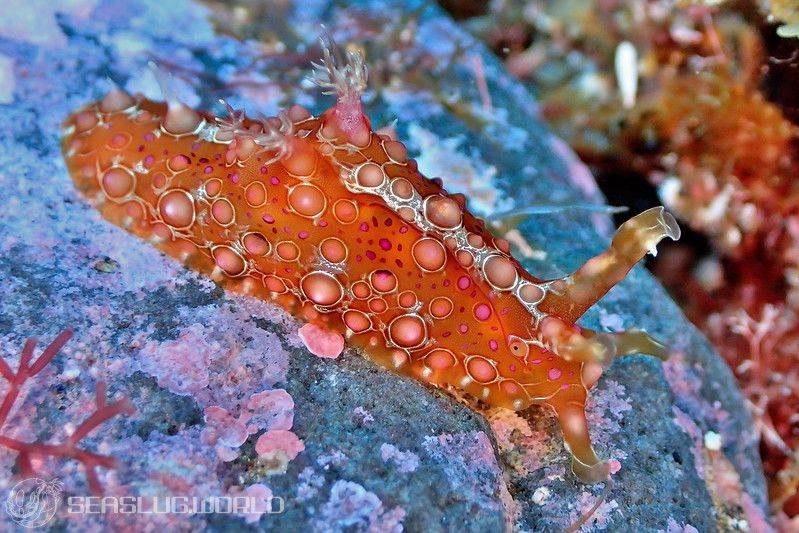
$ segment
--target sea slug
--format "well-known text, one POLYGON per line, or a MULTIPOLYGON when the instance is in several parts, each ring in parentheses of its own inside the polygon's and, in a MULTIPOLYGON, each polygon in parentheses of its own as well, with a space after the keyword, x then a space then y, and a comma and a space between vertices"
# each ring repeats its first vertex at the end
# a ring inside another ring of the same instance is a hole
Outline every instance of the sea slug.
POLYGON ((67 118, 62 148, 75 185, 106 218, 231 289, 276 302, 306 321, 343 334, 372 359, 393 370, 438 387, 475 405, 523 410, 532 404, 550 405, 559 417, 575 473, 585 481, 605 480, 610 468, 592 450, 584 409, 587 392, 615 357, 636 352, 664 356, 663 346, 643 332, 604 333, 581 328, 574 322, 664 237, 679 238, 676 221, 659 206, 638 215, 621 226, 607 250, 564 279, 542 280, 527 273, 511 254, 509 243, 490 234, 483 222, 469 213, 464 196, 445 192, 439 181, 423 177, 392 129, 373 131, 360 103, 368 72, 361 54, 351 50, 343 56, 327 43, 314 75, 317 84, 338 98, 334 107, 316 117, 297 105, 274 117, 255 122, 230 107, 226 118, 192 110, 167 94, 167 103, 154 102, 116 89, 67 118))

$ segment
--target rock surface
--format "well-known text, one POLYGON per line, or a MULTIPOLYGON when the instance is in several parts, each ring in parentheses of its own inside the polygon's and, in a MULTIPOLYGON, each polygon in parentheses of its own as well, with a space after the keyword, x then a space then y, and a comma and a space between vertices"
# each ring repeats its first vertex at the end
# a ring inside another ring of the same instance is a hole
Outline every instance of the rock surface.
MULTIPOLYGON (((74 190, 59 153, 60 122, 73 110, 109 90, 109 80, 157 99, 160 93, 146 62, 154 60, 173 73, 175 90, 187 104, 221 111, 215 100, 223 96, 252 115, 299 103, 319 112, 332 103, 303 81, 323 22, 338 40, 365 43, 372 70, 366 108, 375 126, 396 123, 425 174, 443 177, 449 191, 467 194, 471 208, 484 216, 535 205, 601 205, 603 200, 588 172, 539 120, 532 96, 503 72, 500 64, 436 8, 423 2, 355 1, 346 6, 330 0, 276 3, 268 17, 244 27, 231 23, 228 10, 189 2, 76 0, 66 3, 12 0, 11 19, 0 25, 0 100, 6 127, 0 129, 0 184, 5 204, 0 224, 0 353, 14 368, 24 339, 34 335, 49 341, 63 328, 74 328, 76 337, 31 385, 4 432, 58 439, 89 414, 96 379, 108 381, 111 394, 131 398, 138 414, 110 421, 86 442, 119 460, 119 468, 99 472, 106 495, 244 495, 283 497, 285 512, 230 515, 74 515, 61 508, 54 524, 72 531, 209 528, 213 530, 348 531, 560 531, 593 505, 602 488, 583 485, 571 475, 555 419, 541 409, 528 421, 498 412, 486 419, 434 390, 382 370, 350 349, 339 359, 320 359, 304 349, 297 333, 300 324, 269 304, 227 293, 102 219, 74 190), (263 40, 240 42, 221 30, 263 40)), ((583 531, 767 531, 765 490, 752 424, 729 370, 648 273, 640 266, 581 321, 587 327, 615 330, 641 326, 676 349, 666 365, 641 355, 615 362, 592 391, 589 418, 599 454, 621 463, 612 491, 583 531)), ((518 226, 517 253, 536 276, 560 277, 606 246, 612 229, 609 217, 587 208, 526 217, 518 226)), ((72 461, 44 461, 39 477, 60 479, 68 495, 87 495, 84 475, 72 461)), ((1 481, 14 472, 14 455, 0 449, 1 481)), ((16 525, 0 512, 3 530, 16 525)))

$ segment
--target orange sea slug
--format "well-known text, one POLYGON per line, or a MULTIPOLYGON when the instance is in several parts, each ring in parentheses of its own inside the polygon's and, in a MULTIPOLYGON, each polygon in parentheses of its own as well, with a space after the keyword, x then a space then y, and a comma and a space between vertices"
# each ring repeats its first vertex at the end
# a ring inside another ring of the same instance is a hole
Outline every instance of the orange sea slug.
POLYGON ((325 58, 314 74, 318 84, 338 96, 336 106, 317 117, 297 105, 275 117, 256 122, 231 109, 225 119, 192 110, 178 102, 158 103, 115 90, 68 118, 62 148, 76 186, 107 218, 231 289, 276 302, 303 319, 343 333, 376 362, 479 404, 522 411, 533 403, 550 405, 559 417, 575 473, 587 482, 606 478, 609 468, 592 449, 584 409, 588 390, 615 357, 638 352, 663 356, 663 347, 643 332, 604 333, 578 327, 574 322, 664 237, 679 238, 679 227, 663 208, 649 209, 620 227, 609 249, 564 279, 545 281, 532 276, 512 257, 507 241, 495 238, 466 208, 461 196, 447 194, 439 185, 421 175, 394 133, 375 133, 361 110, 360 96, 367 83, 363 58, 355 51, 342 58, 325 48, 325 58))

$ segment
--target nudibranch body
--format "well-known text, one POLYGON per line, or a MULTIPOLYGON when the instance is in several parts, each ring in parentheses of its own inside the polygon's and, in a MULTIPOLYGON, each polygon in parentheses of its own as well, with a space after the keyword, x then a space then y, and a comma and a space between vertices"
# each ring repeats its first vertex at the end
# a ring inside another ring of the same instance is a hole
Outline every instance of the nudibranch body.
POLYGON ((63 149, 76 186, 110 221, 151 242, 160 249, 229 288, 276 302, 301 318, 343 333, 371 358, 389 368, 482 405, 522 410, 535 403, 552 406, 560 420, 576 474, 589 482, 605 478, 609 468, 592 450, 584 409, 588 390, 615 356, 641 352, 662 356, 662 346, 643 332, 601 333, 577 327, 575 321, 666 235, 676 239, 680 234, 673 218, 658 207, 636 216, 619 229, 609 249, 566 278, 546 281, 528 274, 512 256, 508 242, 493 236, 466 208, 464 196, 446 193, 439 181, 423 177, 392 130, 373 131, 360 106, 360 95, 366 84, 366 69, 359 53, 333 58, 325 48, 325 60, 316 73, 317 82, 337 95, 337 105, 318 117, 297 105, 273 118, 255 121, 232 109, 225 119, 192 110, 176 101, 159 103, 116 90, 67 119, 63 149))

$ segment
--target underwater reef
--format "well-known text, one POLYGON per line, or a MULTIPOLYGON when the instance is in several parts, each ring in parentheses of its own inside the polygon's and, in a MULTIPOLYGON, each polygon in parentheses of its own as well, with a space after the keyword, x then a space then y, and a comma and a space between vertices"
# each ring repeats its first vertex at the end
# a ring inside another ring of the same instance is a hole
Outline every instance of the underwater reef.
MULTIPOLYGON (((163 101, 161 77, 166 72, 173 95, 187 106, 226 115, 219 98, 250 116, 273 116, 297 103, 318 115, 336 101, 308 80, 312 61, 320 61, 322 25, 337 42, 359 47, 370 72, 362 106, 374 129, 392 126, 422 174, 440 179, 449 192, 462 194, 471 212, 486 219, 497 239, 505 239, 525 269, 543 279, 561 279, 607 248, 616 225, 590 171, 551 129, 541 101, 486 48, 433 2, 392 0, 236 2, 75 0, 65 3, 11 1, 10 16, 0 23, 0 104, 8 125, 0 131, 0 183, 6 199, 0 230, 0 457, 2 498, 24 476, 57 481, 62 496, 248 496, 264 502, 282 499, 279 508, 261 506, 244 513, 86 513, 59 506, 49 526, 66 531, 206 530, 211 531, 561 531, 587 516, 579 531, 770 531, 773 527, 754 422, 731 370, 650 273, 639 265, 579 320, 580 327, 605 333, 641 328, 667 346, 667 361, 640 354, 616 359, 591 390, 586 414, 596 452, 610 463, 613 483, 586 484, 573 474, 557 418, 549 409, 533 407, 527 417, 499 407, 477 411, 440 391, 390 372, 363 356, 364 348, 318 345, 318 333, 269 301, 228 291, 103 218, 75 188, 60 149, 66 118, 77 110, 119 89, 163 101)), ((0 512, 0 527, 10 531, 20 527, 11 514, 0 512)))

